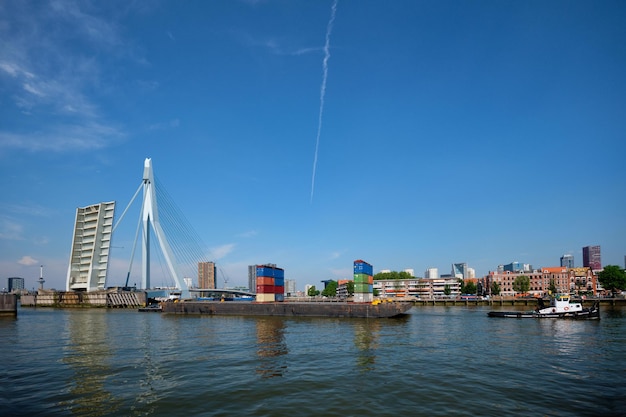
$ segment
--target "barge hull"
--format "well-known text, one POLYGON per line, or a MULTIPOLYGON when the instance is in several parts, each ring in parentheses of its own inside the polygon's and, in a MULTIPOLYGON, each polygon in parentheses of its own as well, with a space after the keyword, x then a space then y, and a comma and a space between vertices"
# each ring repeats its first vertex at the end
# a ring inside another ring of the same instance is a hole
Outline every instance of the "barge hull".
POLYGON ((167 302, 161 303, 163 313, 169 314, 249 316, 314 317, 347 318, 389 318, 405 315, 412 306, 412 303, 383 303, 375 305, 368 303, 326 303, 304 302, 300 303, 292 302, 259 303, 253 302, 222 302, 200 301, 183 301, 181 302, 167 302))

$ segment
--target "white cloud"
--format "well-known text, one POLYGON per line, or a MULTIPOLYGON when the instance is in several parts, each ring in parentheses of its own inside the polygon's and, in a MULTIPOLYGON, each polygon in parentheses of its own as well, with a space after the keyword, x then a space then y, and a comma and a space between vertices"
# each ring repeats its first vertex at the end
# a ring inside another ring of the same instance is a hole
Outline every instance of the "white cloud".
POLYGON ((24 256, 17 262, 20 264, 26 266, 30 266, 35 265, 40 262, 37 262, 39 261, 35 259, 30 256, 24 256))
POLYGON ((86 122, 82 124, 72 125, 65 124, 51 127, 44 131, 38 131, 22 134, 0 131, 0 149, 20 149, 33 152, 52 151, 58 152, 95 150, 104 148, 114 143, 122 140, 125 136, 124 132, 115 127, 105 125, 95 122, 86 122))
POLYGON ((123 38, 116 24, 120 11, 113 8, 108 9, 95 3, 59 0, 36 7, 27 2, 5 3, 0 18, 0 38, 4 40, 0 53, 0 77, 2 81, 0 93, 13 100, 15 106, 23 115, 30 117, 29 126, 40 126, 38 130, 32 128, 26 132, 0 130, 0 149, 20 149, 35 152, 49 151, 60 152, 72 152, 99 149, 110 146, 124 136, 124 132, 107 121, 99 108, 97 93, 102 90, 103 59, 142 61, 141 57, 134 56, 132 42, 123 38), (80 39, 85 51, 77 52, 73 47, 75 39, 80 39))
POLYGON ((225 244, 218 247, 211 248, 211 254, 213 255, 213 259, 216 261, 225 257, 233 251, 236 245, 234 244, 225 244))

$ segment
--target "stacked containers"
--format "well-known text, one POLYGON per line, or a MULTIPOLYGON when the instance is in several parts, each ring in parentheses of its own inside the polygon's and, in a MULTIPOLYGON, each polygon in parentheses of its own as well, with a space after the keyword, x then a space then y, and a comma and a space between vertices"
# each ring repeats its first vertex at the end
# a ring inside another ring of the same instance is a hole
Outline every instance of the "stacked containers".
POLYGON ((270 265, 257 265, 256 270, 256 302, 265 302, 284 301, 284 270, 270 265))
POLYGON ((362 260, 356 260, 354 263, 354 296, 353 298, 354 302, 373 302, 373 266, 362 260))

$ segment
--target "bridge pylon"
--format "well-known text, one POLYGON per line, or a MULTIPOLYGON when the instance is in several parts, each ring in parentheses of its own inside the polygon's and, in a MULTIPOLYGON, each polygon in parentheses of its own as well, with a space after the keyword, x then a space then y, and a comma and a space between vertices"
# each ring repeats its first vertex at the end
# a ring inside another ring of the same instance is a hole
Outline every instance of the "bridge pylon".
POLYGON ((144 163, 143 182, 142 225, 142 286, 145 290, 151 288, 150 277, 150 252, 151 226, 162 252, 169 271, 175 281, 176 286, 181 290, 181 298, 190 298, 190 293, 186 283, 179 271, 174 254, 169 244, 166 236, 160 224, 159 220, 157 199, 151 158, 146 158, 144 163))

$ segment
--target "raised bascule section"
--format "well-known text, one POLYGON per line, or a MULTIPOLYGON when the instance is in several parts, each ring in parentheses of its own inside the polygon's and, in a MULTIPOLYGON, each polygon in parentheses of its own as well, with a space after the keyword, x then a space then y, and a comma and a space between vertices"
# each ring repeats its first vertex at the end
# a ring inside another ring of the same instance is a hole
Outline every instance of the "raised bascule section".
POLYGON ((115 202, 104 202, 76 209, 76 216, 66 286, 66 291, 83 291, 90 292, 106 289, 106 282, 115 207, 115 202))
POLYGON ((162 254, 169 273, 182 298, 190 297, 189 289, 179 269, 175 255, 160 222, 157 195, 151 158, 145 158, 142 181, 135 194, 115 225, 113 223, 116 202, 105 202, 77 209, 66 287, 66 291, 93 292, 107 289, 106 283, 112 236, 130 207, 142 190, 143 194, 140 217, 132 253, 125 287, 128 287, 128 280, 137 243, 141 236, 142 258, 141 289, 151 289, 151 242, 154 236, 162 254))

